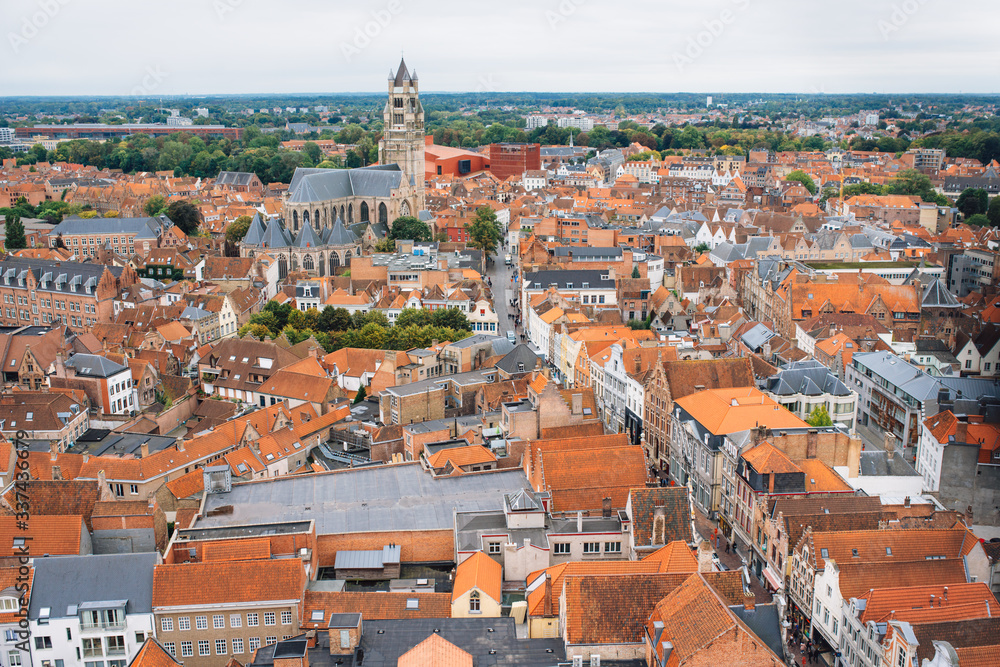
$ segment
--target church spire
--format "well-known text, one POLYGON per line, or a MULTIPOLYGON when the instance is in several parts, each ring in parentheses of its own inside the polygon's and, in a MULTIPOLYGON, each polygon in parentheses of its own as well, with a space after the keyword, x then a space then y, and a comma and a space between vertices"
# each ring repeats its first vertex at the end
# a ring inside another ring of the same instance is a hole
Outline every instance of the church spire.
POLYGON ((404 82, 411 81, 412 79, 405 64, 405 60, 401 56, 401 61, 394 79, 394 85, 397 87, 403 87, 404 82))

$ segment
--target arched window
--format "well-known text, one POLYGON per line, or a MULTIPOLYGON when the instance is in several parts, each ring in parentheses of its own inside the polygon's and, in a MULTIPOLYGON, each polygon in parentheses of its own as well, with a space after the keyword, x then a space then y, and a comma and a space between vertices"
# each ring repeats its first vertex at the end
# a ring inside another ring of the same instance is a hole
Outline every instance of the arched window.
POLYGON ((379 222, 384 224, 388 224, 388 219, 387 208, 385 203, 380 203, 378 207, 378 218, 379 222))
POLYGON ((303 258, 303 269, 308 270, 314 269, 314 261, 312 255, 305 255, 303 258))
POLYGON ((470 612, 480 612, 480 594, 478 590, 474 590, 470 593, 469 602, 469 608, 470 612))
POLYGON ((347 250, 345 253, 345 265, 350 266, 351 262, 352 254, 351 250, 347 250))
POLYGON ((347 210, 347 218, 346 223, 349 224, 353 224, 353 204, 349 204, 347 210))
POLYGON ((369 222, 369 208, 367 202, 362 202, 360 208, 360 222, 369 222))
POLYGON ((292 215, 293 222, 293 226, 295 230, 298 230, 299 222, 299 218, 298 213, 297 211, 293 211, 293 217, 292 215))
POLYGON ((339 256, 337 252, 331 252, 329 260, 330 272, 331 276, 335 274, 336 270, 340 265, 340 260, 339 256))
POLYGON ((342 221, 346 220, 345 213, 345 207, 341 204, 340 211, 340 217, 342 221))
POLYGON ((407 200, 403 200, 400 209, 400 216, 407 216, 411 215, 410 207, 407 200))
POLYGON ((320 210, 317 208, 314 213, 314 217, 313 219, 316 226, 320 225, 321 218, 320 215, 320 210))
POLYGON ((287 261, 285 257, 281 257, 278 262, 279 266, 279 277, 283 279, 287 276, 288 272, 288 265, 287 261))
POLYGON ((310 221, 310 212, 306 209, 303 213, 303 225, 308 225, 310 221))

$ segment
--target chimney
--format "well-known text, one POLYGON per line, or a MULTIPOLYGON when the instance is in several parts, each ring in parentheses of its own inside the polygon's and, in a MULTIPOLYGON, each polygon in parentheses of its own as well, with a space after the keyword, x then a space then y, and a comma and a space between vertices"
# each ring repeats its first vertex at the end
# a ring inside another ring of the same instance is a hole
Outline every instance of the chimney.
POLYGON ((582 510, 577 510, 577 532, 582 534, 583 530, 583 514, 582 510))
POLYGON ((140 447, 140 454, 141 458, 147 458, 149 455, 149 447, 148 442, 143 442, 140 447))
POLYGON ((946 602, 948 601, 948 587, 944 585, 943 592, 943 601, 946 602))
POLYGON ((895 453, 896 436, 890 432, 886 432, 884 435, 884 448, 887 454, 888 458, 892 459, 895 453))
POLYGON ((904 498, 904 502, 903 504, 904 508, 909 508, 911 505, 911 500, 910 496, 905 496, 904 498))
POLYGON ((56 481, 62 480, 61 470, 61 466, 52 465, 51 470, 52 479, 56 481))
POLYGON ((572 396, 572 415, 582 415, 583 409, 582 405, 583 401, 583 395, 575 392, 572 396))
POLYGON ((666 524, 665 508, 662 506, 654 506, 651 539, 651 545, 661 545, 665 544, 666 524))
POLYGON ((967 526, 973 526, 973 520, 974 514, 972 505, 968 505, 965 512, 965 518, 967 526))
POLYGON ((612 499, 609 497, 604 497, 602 500, 602 517, 607 519, 611 517, 612 507, 612 499))
POLYGON ((59 451, 58 446, 58 440, 50 440, 50 459, 53 463, 58 460, 59 451))
POLYGON ((185 451, 185 442, 184 438, 181 438, 176 441, 176 447, 179 452, 181 452, 185 451))
POLYGON ((107 488, 106 477, 104 469, 98 471, 98 485, 99 489, 107 488))
POLYGON ((545 572, 545 583, 543 616, 548 617, 553 617, 552 583, 552 578, 550 572, 545 572))
POLYGON ((755 594, 748 587, 744 587, 744 600, 743 605, 745 611, 755 611, 755 594))
POLYGON ((85 452, 82 453, 82 463, 85 464, 88 462, 89 458, 89 453, 85 451, 85 452))
POLYGON ((661 658, 661 665, 666 665, 669 663, 672 652, 674 647, 671 642, 667 641, 662 643, 661 658))

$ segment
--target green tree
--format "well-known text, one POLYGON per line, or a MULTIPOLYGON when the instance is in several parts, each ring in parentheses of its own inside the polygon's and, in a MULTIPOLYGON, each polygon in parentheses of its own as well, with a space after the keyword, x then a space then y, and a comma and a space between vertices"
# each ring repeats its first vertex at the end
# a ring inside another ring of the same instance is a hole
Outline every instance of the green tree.
POLYGON ((164 197, 160 195, 154 195, 148 199, 144 205, 143 209, 146 214, 151 217, 155 217, 161 215, 168 206, 164 197))
POLYGON ((355 405, 365 399, 367 395, 366 388, 364 385, 361 385, 353 402, 355 405))
POLYGON ((820 405, 814 408, 807 419, 805 421, 812 426, 820 427, 825 426, 831 426, 833 422, 825 406, 820 405))
POLYGON ((795 181, 799 182, 808 190, 810 194, 814 195, 817 190, 815 183, 811 177, 802 170, 795 170, 787 175, 785 178, 786 181, 795 181))
POLYGON ((956 202, 956 206, 964 217, 968 218, 978 214, 985 214, 989 207, 988 195, 985 189, 979 188, 966 188, 959 196, 956 202))
POLYGON ((24 227, 19 215, 15 213, 7 213, 5 216, 5 250, 10 251, 24 249, 27 245, 24 227))
POLYGON ((699 253, 709 252, 710 248, 708 244, 703 242, 699 244, 695 247, 695 252, 699 253))
POLYGON ((389 239, 396 240, 431 241, 431 232, 429 226, 414 216, 402 216, 397 218, 392 222, 389 235, 389 239))
POLYGON ((285 328, 290 314, 292 310, 290 303, 286 303, 280 304, 276 301, 271 300, 265 305, 263 312, 272 314, 275 318, 275 322, 272 331, 279 332, 285 328))
POLYGON ((456 330, 471 330, 471 326, 468 321, 466 314, 457 308, 448 308, 434 310, 431 319, 431 324, 438 327, 444 327, 456 330))
POLYGON ((380 253, 388 253, 395 252, 396 248, 395 242, 392 238, 386 237, 386 238, 379 240, 374 247, 375 252, 380 253))
POLYGON ((632 271, 631 277, 634 279, 640 278, 641 276, 638 266, 639 265, 635 265, 632 271))
POLYGON ((322 151, 316 142, 306 141, 303 146, 303 151, 309 158, 313 164, 317 164, 321 161, 322 151))
MULTIPOLYGON (((395 327, 405 328, 411 326, 425 326, 431 324, 432 319, 431 312, 423 308, 404 308, 396 319, 395 327)), ((434 311, 436 313, 441 311, 434 311)))
POLYGON ((468 244, 472 247, 478 249, 482 252, 482 274, 486 274, 486 260, 487 256, 494 253, 502 237, 502 231, 495 212, 490 208, 485 206, 478 209, 471 223, 467 223, 466 227, 470 240, 468 244))
POLYGON ((183 201, 175 201, 168 206, 166 212, 167 217, 182 231, 188 235, 195 235, 199 228, 200 220, 199 212, 196 206, 189 202, 183 201))
POLYGON ((274 335, 267 326, 259 323, 249 323, 243 326, 237 334, 242 338, 248 335, 252 335, 260 340, 263 340, 274 335))
POLYGON ((1000 226, 1000 195, 992 199, 986 213, 988 219, 991 226, 1000 226))
POLYGON ((251 217, 247 215, 242 215, 227 226, 225 233, 226 241, 233 244, 240 242, 246 234, 252 221, 251 217))
POLYGON ((990 224, 988 217, 985 214, 979 213, 969 217, 965 221, 967 225, 982 227, 989 226, 990 224))

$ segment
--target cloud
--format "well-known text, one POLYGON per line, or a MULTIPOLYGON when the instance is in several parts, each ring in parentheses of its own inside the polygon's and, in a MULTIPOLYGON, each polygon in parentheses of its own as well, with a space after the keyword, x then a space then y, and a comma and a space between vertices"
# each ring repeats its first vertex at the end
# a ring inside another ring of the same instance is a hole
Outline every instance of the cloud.
POLYGON ((498 91, 605 92, 739 91, 770 92, 991 92, 1000 68, 1000 46, 993 33, 1000 17, 1000 6, 993 0, 968 0, 958 4, 937 0, 844 0, 833 5, 782 0, 639 1, 624 3, 605 0, 510 0, 501 4, 449 0, 375 0, 351 4, 314 0, 172 0, 169 4, 115 0, 7 0, 0 21, 0 95, 125 95, 142 85, 150 68, 169 73, 156 84, 158 94, 225 94, 382 92, 385 76, 403 51, 427 91, 474 91, 485 86, 498 91), (691 43, 701 47, 696 58, 687 56, 691 43), (677 55, 692 61, 679 68, 677 55))

